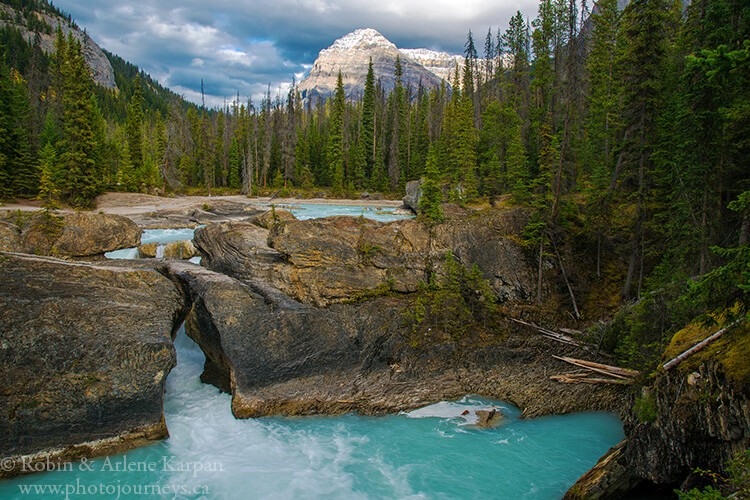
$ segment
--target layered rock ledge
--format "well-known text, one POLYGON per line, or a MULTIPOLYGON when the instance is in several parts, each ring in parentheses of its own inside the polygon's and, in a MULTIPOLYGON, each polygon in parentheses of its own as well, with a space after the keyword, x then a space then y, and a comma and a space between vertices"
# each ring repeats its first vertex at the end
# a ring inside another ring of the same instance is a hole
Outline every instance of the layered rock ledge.
POLYGON ((432 273, 440 274, 448 251, 465 266, 477 265, 500 300, 522 300, 532 296, 536 283, 518 239, 527 221, 527 213, 522 210, 493 210, 477 215, 466 214, 430 229, 415 218, 386 223, 360 218, 338 216, 302 221, 289 221, 277 225, 269 232, 250 223, 233 222, 199 228, 195 234, 195 242, 208 268, 242 280, 261 279, 301 302, 319 307, 342 302, 383 287, 402 293, 416 292, 421 282, 426 282, 432 273))
POLYGON ((161 408, 166 379, 176 360, 171 336, 184 316, 183 299, 171 281, 153 270, 64 261, 52 258, 0 252, 0 423, 0 448, 4 466, 0 478, 30 472, 28 464, 61 462, 123 451, 168 436, 161 408))
POLYGON ((233 394, 232 412, 239 418, 276 414, 349 413, 374 414, 404 410, 469 393, 477 393, 510 401, 524 409, 526 416, 615 408, 622 402, 619 388, 558 384, 548 376, 567 369, 550 354, 570 354, 572 348, 554 344, 507 320, 505 334, 489 338, 475 337, 463 343, 437 338, 422 346, 413 346, 403 322, 403 309, 409 306, 421 282, 442 273, 447 252, 466 266, 476 264, 500 299, 508 304, 532 295, 536 284, 517 237, 527 221, 522 210, 495 210, 476 216, 466 214, 430 230, 417 220, 381 223, 361 218, 337 217, 277 224, 270 232, 251 223, 216 223, 196 231, 195 242, 209 270, 185 263, 163 263, 162 271, 181 284, 192 308, 185 326, 188 334, 197 341, 207 356, 203 379, 233 394))

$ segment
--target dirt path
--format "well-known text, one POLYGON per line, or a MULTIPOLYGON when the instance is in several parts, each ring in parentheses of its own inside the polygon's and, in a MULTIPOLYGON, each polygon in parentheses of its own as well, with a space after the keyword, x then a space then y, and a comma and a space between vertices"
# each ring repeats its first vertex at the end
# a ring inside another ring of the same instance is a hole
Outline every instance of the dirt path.
MULTIPOLYGON (((354 200, 313 198, 315 199, 279 198, 250 198, 241 195, 208 197, 202 196, 161 197, 135 193, 112 192, 101 195, 96 199, 94 211, 111 214, 126 215, 142 214, 162 210, 176 210, 200 207, 210 204, 219 200, 251 205, 258 204, 295 205, 336 205, 396 208, 401 206, 402 202, 398 200, 354 200)), ((0 211, 35 211, 41 209, 41 203, 36 200, 18 200, 19 202, 0 206, 0 211)), ((72 209, 64 209, 60 212, 72 212, 72 209)))

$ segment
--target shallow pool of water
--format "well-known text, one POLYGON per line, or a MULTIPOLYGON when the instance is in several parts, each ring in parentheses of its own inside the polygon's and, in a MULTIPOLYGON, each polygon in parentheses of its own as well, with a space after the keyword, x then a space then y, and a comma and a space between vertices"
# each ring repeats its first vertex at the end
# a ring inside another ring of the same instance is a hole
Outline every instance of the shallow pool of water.
POLYGON ((406 414, 377 417, 345 416, 236 420, 231 416, 229 396, 199 381, 204 358, 197 346, 180 331, 177 340, 178 364, 168 377, 164 411, 171 438, 148 447, 97 460, 71 464, 72 470, 34 474, 0 483, 0 498, 66 498, 65 491, 74 493, 67 498, 252 498, 274 499, 497 498, 557 499, 623 435, 621 422, 613 415, 602 413, 581 414, 526 420, 518 419, 519 411, 510 405, 469 395, 456 402, 445 402, 406 414), (504 423, 495 429, 476 430, 460 416, 464 409, 498 407, 506 416, 504 423))

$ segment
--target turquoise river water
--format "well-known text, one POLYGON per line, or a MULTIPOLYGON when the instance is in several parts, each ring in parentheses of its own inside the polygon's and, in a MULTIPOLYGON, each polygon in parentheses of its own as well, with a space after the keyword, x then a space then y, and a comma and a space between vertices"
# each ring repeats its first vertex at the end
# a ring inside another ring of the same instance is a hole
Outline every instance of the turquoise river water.
MULTIPOLYGON (((343 416, 331 417, 267 418, 238 421, 231 416, 230 396, 199 381, 204 359, 201 349, 180 330, 176 342, 178 364, 168 377, 164 411, 170 437, 156 444, 123 454, 71 464, 58 471, 35 474, 0 482, 0 498, 85 499, 89 498, 270 499, 470 499, 557 499, 612 446, 623 438, 622 424, 616 416, 604 413, 590 413, 522 420, 518 409, 508 404, 468 395, 458 401, 440 403, 404 414, 379 417, 343 416), (494 407, 506 416, 501 426, 493 429, 475 429, 462 412, 494 407)), ((187 229, 180 234, 164 233, 178 240, 193 237, 187 229)), ((144 236, 165 242, 155 231, 144 236)))

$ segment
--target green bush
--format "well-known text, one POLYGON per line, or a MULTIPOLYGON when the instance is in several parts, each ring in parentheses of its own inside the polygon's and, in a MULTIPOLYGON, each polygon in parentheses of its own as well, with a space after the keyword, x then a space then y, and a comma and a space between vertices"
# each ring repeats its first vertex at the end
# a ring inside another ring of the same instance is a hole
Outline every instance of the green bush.
POLYGON ((655 421, 657 417, 657 409, 655 397, 651 394, 647 394, 642 397, 637 398, 634 405, 634 411, 641 422, 647 423, 651 423, 655 421))
POLYGON ((469 270, 455 260, 450 250, 446 256, 444 267, 444 274, 441 278, 434 272, 428 283, 422 283, 418 297, 411 306, 403 311, 403 325, 409 327, 413 339, 426 340, 434 340, 436 333, 455 341, 467 336, 470 330, 487 330, 496 318, 498 307, 490 286, 476 265, 469 270))

